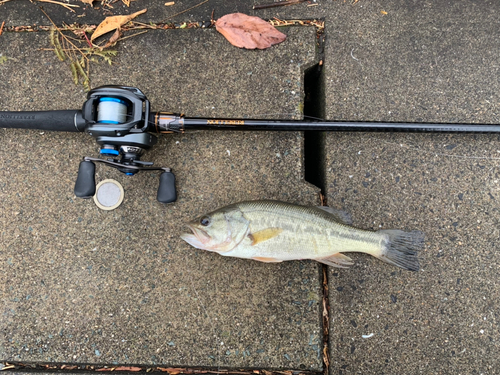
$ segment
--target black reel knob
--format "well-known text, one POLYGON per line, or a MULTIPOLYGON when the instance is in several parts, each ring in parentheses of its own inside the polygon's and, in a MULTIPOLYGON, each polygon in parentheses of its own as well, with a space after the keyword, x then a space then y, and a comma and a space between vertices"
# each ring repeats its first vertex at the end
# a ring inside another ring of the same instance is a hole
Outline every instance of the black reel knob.
POLYGON ((176 193, 175 182, 175 178, 174 174, 170 171, 165 171, 161 173, 159 186, 157 194, 157 200, 162 203, 170 203, 175 201, 177 197, 176 193))
POLYGON ((95 195, 96 188, 95 183, 95 164, 91 161, 85 161, 80 162, 79 168, 78 175, 75 185, 74 192, 77 197, 88 199, 95 195))

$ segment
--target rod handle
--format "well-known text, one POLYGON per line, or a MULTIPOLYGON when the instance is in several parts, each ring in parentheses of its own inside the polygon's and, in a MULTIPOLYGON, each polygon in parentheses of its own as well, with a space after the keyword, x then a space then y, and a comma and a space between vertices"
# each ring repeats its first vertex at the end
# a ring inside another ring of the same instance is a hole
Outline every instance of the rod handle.
POLYGON ((81 111, 75 110, 57 110, 53 111, 9 112, 4 112, 0 111, 0 128, 34 129, 48 131, 79 132, 83 132, 85 128, 86 122, 83 118, 81 111))

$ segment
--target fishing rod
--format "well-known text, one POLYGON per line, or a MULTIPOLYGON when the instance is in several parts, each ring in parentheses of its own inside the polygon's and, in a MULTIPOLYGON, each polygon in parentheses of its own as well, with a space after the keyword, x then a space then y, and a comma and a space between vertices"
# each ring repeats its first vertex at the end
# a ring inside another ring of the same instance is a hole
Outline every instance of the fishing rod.
POLYGON ((89 92, 81 110, 71 110, 8 112, 0 112, 0 128, 37 129, 47 131, 84 132, 95 138, 100 147, 100 158, 85 156, 80 163, 74 190, 76 196, 82 198, 91 198, 96 192, 95 175, 95 163, 103 163, 131 176, 141 171, 161 171, 157 197, 158 202, 169 203, 176 201, 175 177, 170 168, 154 167, 152 162, 140 160, 145 151, 153 147, 157 142, 157 134, 182 133, 193 130, 287 131, 378 131, 391 132, 500 133, 500 125, 424 123, 359 122, 317 121, 232 119, 192 118, 167 112, 152 112, 147 97, 138 89, 133 87, 109 85, 96 88, 89 92))

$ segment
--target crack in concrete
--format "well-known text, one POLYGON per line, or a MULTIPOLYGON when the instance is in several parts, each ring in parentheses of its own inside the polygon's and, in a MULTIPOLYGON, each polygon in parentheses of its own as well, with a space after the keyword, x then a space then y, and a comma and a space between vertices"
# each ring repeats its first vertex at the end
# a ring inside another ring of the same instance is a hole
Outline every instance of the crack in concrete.
MULTIPOLYGON (((194 21, 192 22, 158 23, 150 23, 146 24, 141 22, 131 22, 131 26, 125 27, 127 26, 122 27, 122 31, 139 30, 158 30, 202 28, 214 28, 215 24, 214 21, 194 21)), ((321 19, 301 19, 281 20, 276 18, 268 21, 274 26, 279 27, 295 26, 316 27, 318 36, 324 32, 324 21, 321 19)), ((54 26, 48 25, 20 25, 16 26, 5 26, 3 32, 40 32, 49 31, 54 26)), ((57 27, 62 31, 70 31, 84 29, 95 29, 98 25, 90 24, 79 24, 75 23, 70 25, 65 24, 57 27)))
POLYGON ((195 374, 193 375, 204 374, 243 375, 321 375, 321 373, 313 371, 295 370, 251 369, 235 369, 213 368, 191 367, 174 367, 150 366, 131 364, 122 365, 92 364, 70 364, 66 363, 62 364, 58 363, 28 363, 20 362, 4 361, 0 363, 0 371, 59 373, 94 372, 135 373, 165 373, 172 375, 195 374))

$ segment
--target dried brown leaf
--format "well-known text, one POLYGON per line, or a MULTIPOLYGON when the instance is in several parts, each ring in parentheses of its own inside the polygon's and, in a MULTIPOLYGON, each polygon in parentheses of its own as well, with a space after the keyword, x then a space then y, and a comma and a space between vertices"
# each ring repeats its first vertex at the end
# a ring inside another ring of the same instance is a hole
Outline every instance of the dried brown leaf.
POLYGON ((232 13, 222 17, 215 22, 216 28, 230 43, 239 48, 254 49, 265 49, 282 42, 286 39, 286 35, 280 32, 272 25, 258 17, 250 16, 240 13, 232 13))
POLYGON ((108 17, 100 24, 98 26, 92 35, 91 40, 92 42, 96 38, 102 35, 119 28, 139 15, 145 13, 148 9, 145 9, 129 15, 121 16, 112 16, 108 17))
POLYGON ((115 32, 102 49, 105 49, 115 44, 121 36, 121 32, 119 28, 115 30, 115 32))
POLYGON ((115 368, 115 371, 130 371, 134 372, 141 371, 141 368, 139 367, 134 367, 120 366, 115 368))
POLYGON ((163 368, 159 367, 158 369, 163 372, 168 372, 169 374, 170 375, 176 375, 181 373, 185 371, 185 369, 183 368, 170 368, 172 367, 167 368, 163 368))

